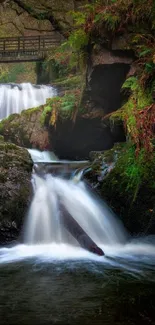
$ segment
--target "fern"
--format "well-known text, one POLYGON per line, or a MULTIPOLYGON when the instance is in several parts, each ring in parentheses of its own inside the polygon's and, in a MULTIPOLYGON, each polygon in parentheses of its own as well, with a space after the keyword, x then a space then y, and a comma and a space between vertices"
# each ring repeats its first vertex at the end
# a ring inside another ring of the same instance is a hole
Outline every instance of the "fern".
POLYGON ((104 16, 103 18, 105 22, 107 27, 111 30, 113 31, 115 30, 117 26, 120 21, 120 19, 119 15, 114 14, 116 15, 107 12, 104 16))
POLYGON ((62 97, 57 96, 47 101, 47 105, 44 106, 44 109, 41 116, 41 123, 44 124, 48 120, 50 125, 56 127, 57 122, 58 118, 62 118, 63 120, 67 118, 74 118, 74 114, 80 106, 80 99, 81 93, 79 89, 75 89, 77 90, 72 90, 72 93, 68 92, 62 97))
POLYGON ((78 51, 82 48, 88 44, 88 40, 89 40, 88 36, 83 29, 78 29, 78 30, 72 33, 71 34, 68 40, 68 45, 74 50, 78 51))
POLYGON ((136 147, 136 152, 138 156, 142 149, 143 151, 151 153, 153 150, 153 137, 154 139, 153 127, 155 119, 155 105, 152 101, 151 91, 147 90, 144 92, 139 82, 137 77, 129 77, 125 82, 121 88, 127 88, 131 90, 131 94, 127 102, 121 109, 116 112, 111 114, 112 119, 120 118, 123 120, 128 137, 131 141, 136 147))

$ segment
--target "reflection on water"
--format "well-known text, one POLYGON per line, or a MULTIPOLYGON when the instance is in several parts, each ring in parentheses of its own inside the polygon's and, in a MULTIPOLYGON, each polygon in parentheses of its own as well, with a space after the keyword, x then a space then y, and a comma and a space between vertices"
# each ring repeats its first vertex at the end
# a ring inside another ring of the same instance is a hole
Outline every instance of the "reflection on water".
POLYGON ((136 243, 126 245, 126 248, 118 247, 114 249, 104 248, 108 257, 98 257, 78 247, 74 248, 68 247, 64 245, 47 245, 29 246, 21 245, 11 248, 4 248, 0 250, 1 259, 0 270, 0 319, 2 324, 9 324, 24 325, 33 324, 52 325, 56 324, 63 325, 85 325, 104 324, 108 325, 117 324, 115 325, 155 324, 155 262, 153 248, 149 255, 145 253, 152 247, 147 244, 139 245, 135 254, 134 253, 136 243))

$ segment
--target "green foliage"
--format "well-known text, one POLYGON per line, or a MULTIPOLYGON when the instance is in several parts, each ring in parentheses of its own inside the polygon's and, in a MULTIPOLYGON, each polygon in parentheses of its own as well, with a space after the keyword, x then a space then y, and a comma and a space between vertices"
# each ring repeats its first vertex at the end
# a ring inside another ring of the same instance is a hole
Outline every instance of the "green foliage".
POLYGON ((21 115, 31 116, 31 114, 35 113, 33 112, 38 112, 41 108, 41 106, 37 107, 34 107, 29 109, 23 110, 21 111, 21 115))
POLYGON ((35 63, 31 63, 33 62, 29 63, 14 63, 4 64, 0 66, 0 82, 3 83, 8 83, 13 82, 11 83, 30 82, 35 82, 36 77, 35 72, 35 63))
POLYGON ((83 71, 83 67, 85 66, 86 53, 85 48, 88 43, 88 38, 86 34, 83 30, 82 31, 81 29, 76 32, 72 32, 69 37, 67 41, 63 43, 49 54, 47 60, 52 62, 53 66, 56 70, 58 73, 58 77, 62 77, 66 76, 74 70, 79 70, 83 71))
POLYGON ((140 84, 137 77, 129 77, 125 82, 122 87, 124 89, 129 89, 131 94, 127 102, 120 110, 111 114, 111 118, 114 119, 120 118, 123 120, 127 133, 128 138, 136 147, 136 152, 138 155, 143 148, 147 152, 151 153, 153 150, 153 145, 154 133, 153 128, 155 117, 155 106, 153 102, 152 95, 149 89, 144 90, 140 84))
POLYGON ((155 154, 153 155, 153 159, 149 160, 147 156, 146 157, 146 153, 142 148, 138 156, 135 155, 135 146, 133 146, 131 142, 125 145, 123 150, 119 153, 119 157, 115 167, 110 176, 111 181, 110 186, 115 187, 119 190, 119 192, 127 195, 131 202, 134 202, 141 187, 146 183, 151 182, 149 186, 153 186, 153 181, 150 182, 150 177, 154 172, 155 162, 155 154))
POLYGON ((19 63, 20 64, 17 64, 13 65, 9 72, 8 76, 7 77, 7 81, 5 82, 16 82, 18 75, 21 74, 25 73, 25 69, 24 65, 19 63))
POLYGON ((143 178, 145 178, 148 173, 147 166, 147 164, 144 164, 145 157, 145 153, 144 150, 141 150, 137 158, 135 155, 135 148, 131 146, 126 151, 120 158, 118 162, 118 166, 121 178, 122 178, 123 186, 127 192, 131 193, 134 201, 136 197, 140 186, 143 180, 143 178))
POLYGON ((104 20, 107 28, 110 28, 110 30, 115 31, 115 30, 117 26, 120 21, 120 19, 119 15, 108 13, 107 12, 104 16, 104 20))
POLYGON ((127 89, 129 88, 133 91, 138 89, 139 88, 138 84, 138 80, 137 77, 131 76, 133 77, 130 77, 127 79, 126 80, 122 86, 122 89, 125 88, 123 89, 127 88, 127 89))
POLYGON ((68 44, 71 48, 73 50, 78 51, 85 47, 86 46, 87 46, 89 38, 85 31, 84 30, 80 28, 81 29, 79 29, 72 33, 71 34, 68 39, 68 44))
POLYGON ((77 86, 79 89, 79 86, 82 82, 82 76, 80 75, 71 75, 66 78, 60 78, 54 81, 56 82, 54 84, 58 86, 63 86, 70 89, 72 88, 76 88, 77 86))
POLYGON ((79 89, 75 89, 74 91, 70 92, 71 91, 66 92, 64 96, 60 97, 58 96, 48 100, 46 106, 45 104, 44 109, 41 116, 41 124, 43 124, 44 125, 47 121, 48 119, 48 123, 53 126, 56 127, 56 125, 58 118, 66 119, 71 118, 74 120, 76 115, 79 108, 79 103, 80 95, 81 93, 79 89))
POLYGON ((74 22, 74 28, 67 42, 73 51, 72 54, 77 51, 85 52, 87 44, 105 43, 109 44, 114 37, 122 35, 127 32, 128 38, 125 46, 122 48, 133 49, 138 59, 138 64, 141 76, 141 81, 143 84, 149 80, 155 72, 155 49, 154 45, 155 39, 155 4, 154 0, 100 0, 84 6, 78 11, 74 12, 75 11, 69 12, 74 22))
POLYGON ((57 47, 50 52, 48 52, 47 62, 49 62, 52 64, 52 68, 57 78, 62 78, 68 75, 71 69, 69 63, 71 55, 71 50, 66 43, 67 42, 63 42, 59 47, 57 47))
POLYGON ((6 118, 2 119, 0 122, 0 133, 3 134, 4 129, 7 124, 8 123, 13 121, 15 116, 15 115, 19 115, 17 114, 12 114, 6 118))
POLYGON ((7 82, 8 74, 9 74, 9 70, 7 66, 5 64, 4 66, 0 65, 0 82, 3 83, 7 82))
POLYGON ((44 109, 41 115, 40 121, 42 125, 44 125, 46 118, 47 114, 52 111, 52 103, 49 104, 44 106, 44 109))

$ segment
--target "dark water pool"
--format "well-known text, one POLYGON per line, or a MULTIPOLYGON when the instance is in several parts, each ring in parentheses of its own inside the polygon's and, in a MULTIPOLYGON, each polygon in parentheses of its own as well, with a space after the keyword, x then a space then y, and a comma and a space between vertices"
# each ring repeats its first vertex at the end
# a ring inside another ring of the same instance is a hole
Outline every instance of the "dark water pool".
MULTIPOLYGON (((125 268, 119 267, 119 263, 112 267, 111 265, 99 263, 95 261, 67 261, 39 262, 33 258, 28 260, 6 264, 0 264, 0 324, 31 325, 39 324, 51 325, 55 324, 64 325, 71 324, 80 325, 87 324, 91 325, 100 324, 110 325, 114 324, 118 325, 155 324, 155 269, 153 265, 148 265, 140 263, 140 266, 136 265, 137 271, 133 272, 129 271, 125 268), (138 271, 138 266, 141 271, 138 271)), ((134 264, 130 262, 119 261, 123 265, 134 264)))

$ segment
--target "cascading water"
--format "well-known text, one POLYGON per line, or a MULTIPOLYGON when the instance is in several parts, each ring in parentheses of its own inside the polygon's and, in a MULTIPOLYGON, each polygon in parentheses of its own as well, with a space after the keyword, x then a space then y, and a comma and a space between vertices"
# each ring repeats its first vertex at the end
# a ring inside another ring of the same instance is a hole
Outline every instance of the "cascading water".
MULTIPOLYGON (((99 245, 106 244, 117 244, 125 241, 125 231, 123 231, 123 227, 117 222, 108 207, 92 196, 89 192, 84 183, 75 175, 75 178, 70 172, 70 179, 66 179, 58 177, 59 176, 45 175, 43 179, 34 172, 33 179, 34 197, 31 204, 25 228, 25 234, 24 239, 27 244, 66 243, 70 244, 71 236, 67 236, 66 230, 61 220, 61 214, 65 214, 64 210, 67 211, 78 224, 91 239, 99 245)), ((46 158, 57 161, 57 159, 54 155, 43 152, 40 158, 37 150, 29 150, 33 160, 36 160, 36 156, 38 157, 38 161, 46 161, 46 158)), ((81 170, 80 170, 78 175, 82 175, 81 170)))
POLYGON ((57 158, 53 152, 46 151, 42 151, 42 152, 36 149, 28 149, 29 152, 31 156, 34 163, 41 162, 48 162, 57 161, 57 158))
POLYGON ((36 175, 33 176, 34 189, 35 193, 30 209, 25 231, 25 242, 29 244, 44 243, 66 243, 70 244, 70 238, 68 239, 64 230, 64 228, 60 221, 60 214, 62 213, 59 202, 60 202, 70 214, 88 235, 89 237, 99 245, 114 245, 125 242, 126 237, 122 227, 115 219, 111 212, 106 205, 102 204, 91 195, 83 182, 74 183, 74 178, 70 180, 63 179, 47 175, 45 179, 42 179, 36 175))
POLYGON ((46 99, 49 98, 53 97, 56 93, 56 92, 52 87, 43 85, 37 86, 38 85, 33 85, 29 83, 24 83, 20 84, 1 84, 0 87, 0 119, 7 118, 10 114, 19 113, 23 110, 24 110, 42 105, 46 103, 46 99))
POLYGON ((93 194, 86 184, 81 180, 82 170, 79 166, 82 162, 78 162, 78 166, 76 162, 59 162, 54 154, 47 152, 41 152, 31 149, 29 151, 34 160, 37 173, 34 171, 32 175, 32 181, 34 193, 31 205, 24 225, 23 234, 24 243, 10 248, 4 248, 0 249, 0 263, 8 262, 33 257, 37 257, 42 260, 48 260, 52 261, 63 260, 94 260, 106 264, 139 273, 139 266, 141 262, 153 265, 155 262, 154 237, 148 238, 130 239, 127 233, 122 225, 105 203, 93 194), (92 250, 88 251, 80 247, 78 239, 65 227, 63 222, 68 214, 72 217, 75 222, 78 223, 83 230, 105 253, 105 257, 92 254, 92 250), (52 166, 53 174, 47 174, 46 169, 47 164, 52 166), (71 166, 69 174, 65 166, 71 166), (133 266, 126 262, 133 263, 133 266), (45 169, 44 173, 41 172, 45 169))
MULTIPOLYGON (((25 242, 14 245, 0 248, 0 318, 4 324, 61 324, 92 324, 93 320, 98 324, 112 324, 116 321, 119 325, 130 324, 154 324, 154 306, 153 301, 155 286, 154 274, 155 266, 155 237, 130 239, 122 225, 105 203, 95 196, 85 183, 81 179, 85 170, 89 168, 87 162, 76 162, 59 161, 54 154, 46 151, 40 152, 34 149, 29 150, 34 163, 32 181, 34 193, 26 221, 22 238, 25 242), (105 252, 105 256, 92 254, 93 250, 88 248, 92 240, 105 252), (79 239, 72 230, 78 230, 79 239), (72 224, 70 229, 70 220, 75 220, 72 224), (150 308, 152 308, 152 316, 150 316, 150 308), (123 312, 128 308, 128 313, 123 312), (76 229, 71 229, 74 225, 76 229)), ((18 113, 22 110, 45 103, 46 98, 54 96, 54 89, 47 87, 37 88, 31 85, 6 85, 0 86, 0 118, 6 117, 12 113, 18 113)))

